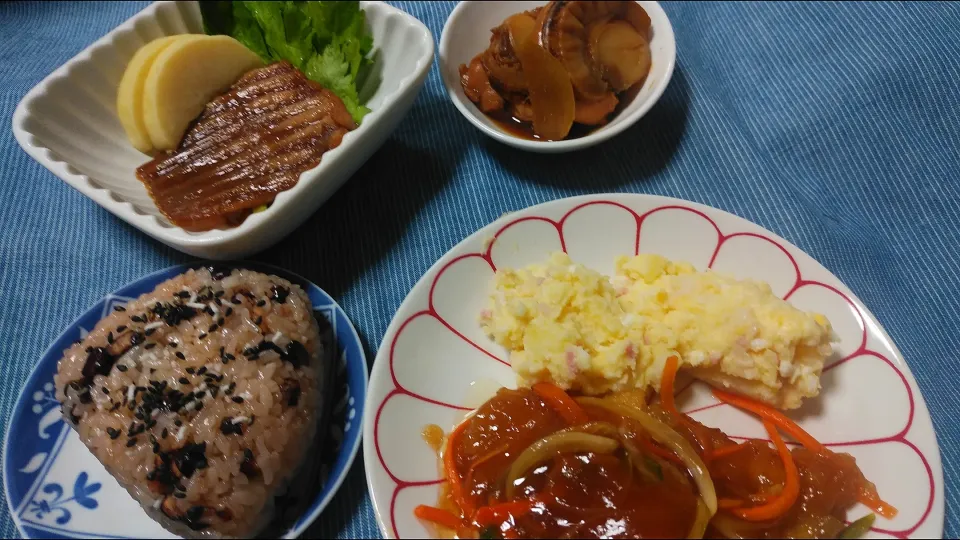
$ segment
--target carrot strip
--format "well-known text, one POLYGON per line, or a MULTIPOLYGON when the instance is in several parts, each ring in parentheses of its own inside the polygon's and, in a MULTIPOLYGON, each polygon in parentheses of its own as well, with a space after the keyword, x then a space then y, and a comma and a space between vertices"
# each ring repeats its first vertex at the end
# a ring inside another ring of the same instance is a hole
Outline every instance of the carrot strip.
POLYGON ((540 382, 532 385, 531 389, 563 418, 569 425, 576 425, 588 422, 589 418, 583 408, 562 389, 553 384, 545 382, 540 382))
POLYGON ((893 519, 898 513, 898 509, 879 498, 878 494, 868 492, 865 488, 862 488, 858 497, 858 501, 865 505, 876 513, 887 519, 893 519))
POLYGON ((414 510, 415 517, 452 529, 457 530, 463 525, 462 520, 449 511, 442 509, 425 505, 418 505, 414 510))
POLYGON ((703 453, 702 457, 707 462, 712 451, 712 443, 708 440, 704 440, 697 431, 695 424, 685 416, 680 413, 675 404, 675 398, 674 393, 675 381, 679 366, 679 360, 675 355, 671 355, 666 361, 661 381, 660 397, 663 408, 677 420, 681 424, 687 427, 695 438, 703 453))
POLYGON ((516 518, 524 515, 530 512, 535 505, 535 502, 531 500, 521 500, 496 504, 479 508, 474 515, 473 521, 482 527, 499 524, 511 518, 516 518))
POLYGON ((674 386, 679 364, 676 355, 671 355, 666 361, 661 381, 660 396, 663 407, 666 411, 679 420, 680 414, 675 405, 674 392, 674 386))
POLYGON ((467 420, 460 424, 449 434, 445 451, 443 457, 444 472, 448 483, 450 487, 450 493, 454 503, 460 508, 464 515, 468 515, 472 514, 474 507, 471 501, 469 501, 464 491, 464 487, 457 469, 454 451, 460 436, 467 426, 467 420))
POLYGON ((664 448, 657 446, 650 441, 644 438, 639 439, 641 446, 642 446, 651 453, 673 463, 686 466, 684 462, 676 455, 672 452, 664 448))
POLYGON ((826 447, 810 435, 797 424, 775 409, 745 397, 732 394, 713 388, 713 394, 718 400, 753 413, 765 420, 774 424, 802 445, 810 450, 820 453, 828 451, 826 447))
POLYGON ((778 518, 788 512, 798 499, 800 491, 799 472, 790 452, 773 423, 764 420, 763 424, 775 446, 783 463, 785 471, 785 479, 782 491, 761 505, 747 508, 735 508, 730 511, 738 517, 750 521, 766 521, 778 518))
POLYGON ((725 498, 721 498, 717 500, 717 505, 719 509, 730 509, 742 507, 744 503, 742 500, 725 498))
MULTIPOLYGON (((748 502, 740 499, 726 498, 718 499, 718 508, 725 509, 729 509, 742 507, 748 502)), ((779 495, 773 494, 753 494, 749 496, 750 502, 758 504, 764 504, 770 501, 779 495)))
POLYGON ((745 444, 733 444, 714 449, 709 454, 710 460, 726 457, 737 453, 743 450, 747 447, 745 444))
MULTIPOLYGON (((831 452, 828 448, 814 438, 794 422, 778 411, 767 406, 744 397, 731 394, 714 388, 713 392, 716 398, 723 402, 754 413, 762 418, 775 424, 794 439, 808 449, 820 453, 831 452)), ((860 502, 883 517, 892 518, 899 512, 896 508, 880 499, 879 495, 870 493, 863 489, 858 498, 860 502)))

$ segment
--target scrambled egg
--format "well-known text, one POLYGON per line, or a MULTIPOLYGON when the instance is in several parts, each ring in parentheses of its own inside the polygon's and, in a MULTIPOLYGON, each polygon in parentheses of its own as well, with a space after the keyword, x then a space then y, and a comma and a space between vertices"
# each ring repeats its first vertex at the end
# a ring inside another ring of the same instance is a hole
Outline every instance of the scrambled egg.
POLYGON ((713 271, 697 272, 691 265, 650 254, 617 258, 615 274, 611 279, 572 261, 563 253, 554 253, 546 263, 496 272, 489 307, 481 313, 480 324, 490 337, 510 351, 510 359, 521 385, 548 379, 563 388, 594 394, 637 388, 659 388, 665 362, 672 354, 679 358, 681 368, 700 379, 720 387, 729 388, 784 409, 798 408, 803 398, 817 396, 824 359, 832 353, 833 333, 829 322, 823 315, 803 312, 773 294, 768 284, 752 280, 738 280, 713 271))

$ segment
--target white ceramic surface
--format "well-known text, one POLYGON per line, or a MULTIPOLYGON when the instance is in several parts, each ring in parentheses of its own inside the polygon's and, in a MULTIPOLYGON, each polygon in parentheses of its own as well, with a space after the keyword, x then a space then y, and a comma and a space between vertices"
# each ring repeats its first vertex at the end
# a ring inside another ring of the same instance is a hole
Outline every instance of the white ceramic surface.
POLYGON ((652 29, 651 49, 652 57, 651 71, 634 100, 606 125, 581 138, 559 141, 543 141, 523 139, 503 131, 466 97, 460 83, 459 66, 466 63, 489 46, 491 30, 512 14, 546 5, 545 1, 461 1, 451 13, 442 31, 439 49, 439 62, 442 79, 450 99, 468 121, 487 135, 505 144, 528 151, 554 153, 583 149, 604 141, 622 132, 635 123, 656 103, 669 83, 675 66, 676 46, 673 29, 662 7, 655 1, 638 1, 650 16, 652 29))
POLYGON ((366 104, 372 110, 357 129, 347 134, 339 147, 325 154, 317 167, 303 173, 296 186, 278 195, 268 210, 250 216, 237 228, 193 233, 174 226, 164 219, 135 175, 135 168, 150 159, 129 145, 115 111, 116 90, 127 63, 141 45, 165 35, 203 32, 197 2, 159 2, 152 4, 77 55, 30 90, 17 107, 13 117, 13 131, 21 147, 46 168, 110 212, 158 240, 188 254, 214 259, 241 258, 266 248, 292 231, 324 203, 382 144, 406 114, 422 86, 433 60, 434 44, 430 31, 416 18, 382 2, 360 2, 379 54, 382 82, 366 104))
MULTIPOLYGON (((401 305, 383 339, 371 375, 364 427, 366 476, 381 530, 387 537, 420 538, 430 533, 411 513, 417 504, 436 504, 441 482, 435 454, 420 437, 423 426, 432 422, 449 431, 464 415, 490 397, 498 386, 516 386, 507 353, 484 335, 476 320, 486 301, 494 270, 543 261, 551 251, 564 249, 575 260, 609 275, 616 255, 652 252, 744 278, 758 278, 769 282, 774 292, 802 309, 820 311, 831 320, 840 340, 822 376, 822 395, 791 415, 815 437, 834 449, 854 455, 867 478, 875 483, 882 497, 901 511, 892 521, 878 517, 870 538, 940 537, 943 529, 944 489, 939 451, 929 414, 912 374, 896 346, 862 302, 830 272, 798 248, 761 227, 725 212, 691 202, 647 195, 619 194, 569 198, 536 206, 505 216, 474 234, 446 253, 419 281, 401 305)), ((678 393, 677 405, 702 423, 719 428, 734 437, 766 438, 760 422, 726 405, 718 405, 704 385, 696 384, 678 393)), ((867 510, 858 506, 850 516, 862 516, 867 510)))

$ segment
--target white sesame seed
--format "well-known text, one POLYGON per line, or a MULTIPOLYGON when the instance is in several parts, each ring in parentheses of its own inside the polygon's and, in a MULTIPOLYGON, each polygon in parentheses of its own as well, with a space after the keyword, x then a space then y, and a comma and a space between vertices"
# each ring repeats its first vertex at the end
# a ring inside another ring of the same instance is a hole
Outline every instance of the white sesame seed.
POLYGON ((214 302, 210 302, 208 305, 214 313, 214 317, 215 316, 219 313, 219 311, 215 303, 214 302))
POLYGON ((179 441, 183 440, 186 430, 186 426, 182 426, 178 431, 176 437, 178 441, 179 441))
POLYGON ((250 400, 252 399, 252 395, 247 391, 244 391, 240 396, 244 398, 246 400, 250 400))
POLYGON ((204 304, 196 303, 198 302, 191 301, 186 304, 186 306, 190 307, 195 309, 202 310, 206 307, 204 304))
POLYGON ((131 385, 128 387, 127 394, 127 401, 129 402, 133 400, 135 389, 135 385, 131 385))
POLYGON ((149 330, 161 327, 165 324, 163 321, 155 321, 155 322, 147 324, 144 328, 145 330, 149 330))
POLYGON ((198 391, 204 391, 208 388, 206 383, 205 382, 198 386, 198 391))
POLYGON ((275 342, 281 337, 282 337, 282 333, 279 331, 277 331, 272 337, 271 335, 270 341, 275 342))
POLYGON ((189 412, 195 409, 197 401, 193 400, 188 403, 184 406, 184 411, 189 412))
POLYGON ((237 416, 239 417, 235 417, 232 421, 233 424, 238 424, 242 422, 246 422, 249 421, 249 417, 243 416, 237 416))
POLYGON ((151 413, 151 418, 155 419, 159 416, 160 412, 158 409, 154 409, 151 413))
POLYGON ((187 305, 189 305, 195 303, 197 296, 197 292, 192 292, 188 302, 187 305))
POLYGON ((229 387, 229 385, 228 384, 224 384, 220 386, 220 391, 222 392, 226 392, 229 387))

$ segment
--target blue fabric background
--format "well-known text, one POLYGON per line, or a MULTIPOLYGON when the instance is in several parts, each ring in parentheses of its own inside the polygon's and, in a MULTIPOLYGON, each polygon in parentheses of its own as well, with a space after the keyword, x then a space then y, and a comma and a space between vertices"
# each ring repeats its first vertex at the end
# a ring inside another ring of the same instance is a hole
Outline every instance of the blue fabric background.
MULTIPOLYGON (((609 191, 642 192, 680 197, 724 209, 763 225, 807 251, 848 284, 876 315, 904 353, 927 400, 940 440, 946 484, 946 537, 960 536, 958 487, 960 460, 960 426, 956 374, 960 336, 960 178, 960 3, 668 3, 664 6, 676 30, 678 66, 662 99, 639 124, 607 144, 579 153, 549 157, 524 153, 488 140, 463 119, 446 97, 435 68, 405 122, 360 171, 300 229, 256 259, 273 262, 308 277, 332 295, 352 318, 372 358, 394 311, 421 274, 452 245, 503 213, 564 196, 609 191)), ((0 436, 19 390, 39 355, 63 327, 101 296, 146 273, 190 259, 142 235, 63 183, 20 151, 8 126, 15 104, 44 76, 143 7, 145 3, 4 3, 0 3, 0 115, 5 123, 0 134, 0 436)), ((311 533, 327 536, 368 537, 379 535, 366 490, 361 456, 339 494, 311 533)), ((436 41, 453 3, 398 2, 430 27, 436 41)), ((0 535, 18 536, 4 503, 0 512, 0 535)))

